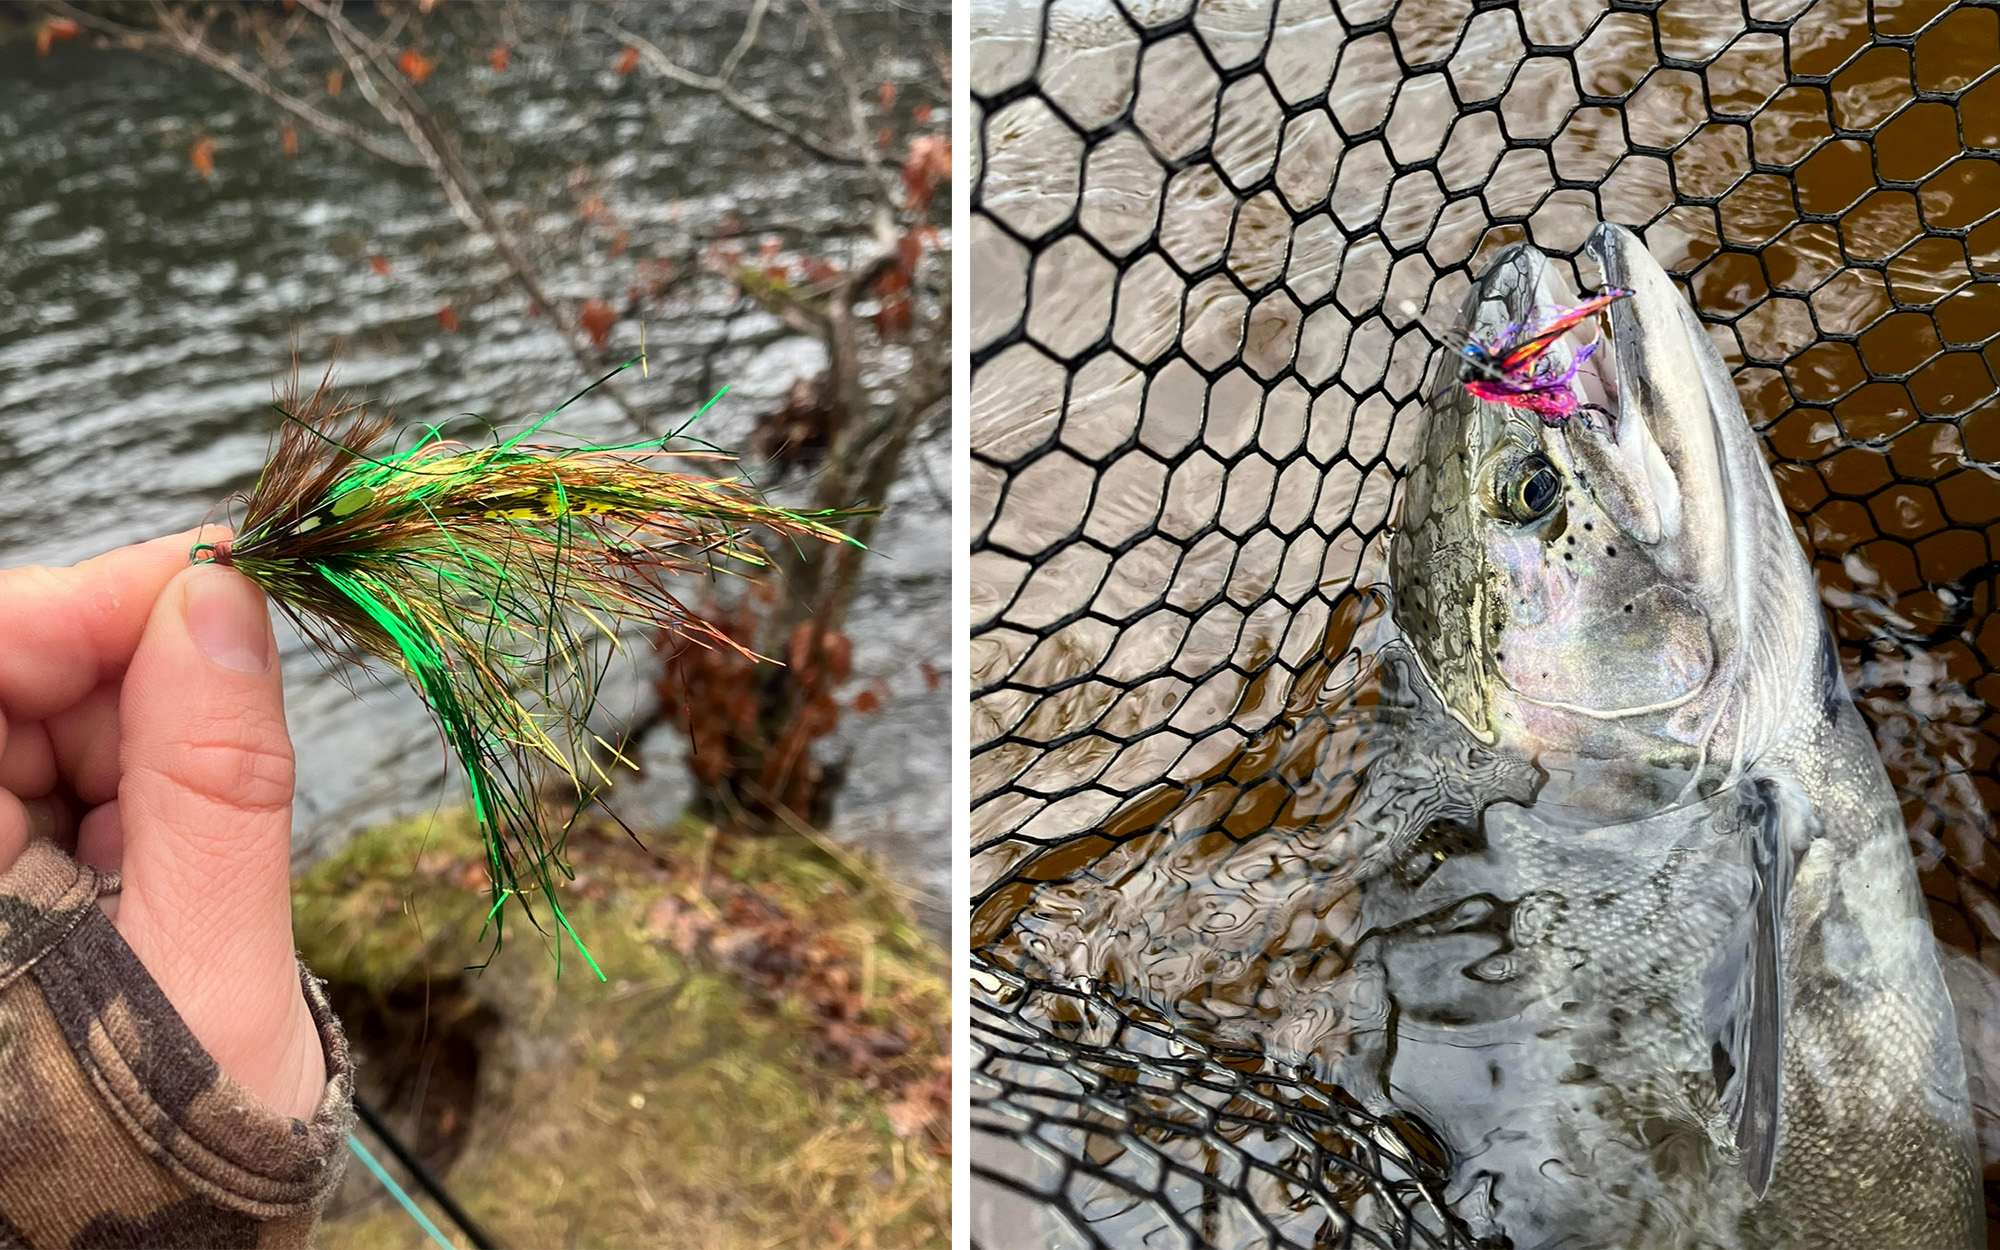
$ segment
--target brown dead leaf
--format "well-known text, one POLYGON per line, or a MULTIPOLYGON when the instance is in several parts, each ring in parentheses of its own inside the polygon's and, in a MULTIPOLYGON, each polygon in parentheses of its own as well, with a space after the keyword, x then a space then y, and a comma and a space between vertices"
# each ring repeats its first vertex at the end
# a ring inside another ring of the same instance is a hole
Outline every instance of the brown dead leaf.
POLYGON ((905 196, 904 208, 921 213, 929 208, 940 185, 949 180, 951 169, 951 141, 946 135, 924 134, 913 139, 901 170, 905 196))
POLYGON ((609 303, 601 299, 591 299, 584 304, 579 314, 579 321, 591 338, 594 345, 601 349, 607 346, 609 333, 616 320, 616 313, 609 303))
POLYGON ((413 46, 403 52, 397 62, 399 70, 415 85, 420 85, 425 82, 434 69, 435 63, 432 59, 426 57, 413 46))
POLYGON ((41 56, 48 55, 54 43, 75 38, 81 33, 81 26, 72 19, 58 16, 45 17, 37 31, 36 44, 37 54, 41 56))
POLYGON ((931 1073, 905 1086, 903 1095, 884 1108, 893 1131, 906 1140, 920 1138, 933 1153, 947 1157, 951 1154, 951 1074, 948 1058, 940 1055, 933 1060, 931 1073))

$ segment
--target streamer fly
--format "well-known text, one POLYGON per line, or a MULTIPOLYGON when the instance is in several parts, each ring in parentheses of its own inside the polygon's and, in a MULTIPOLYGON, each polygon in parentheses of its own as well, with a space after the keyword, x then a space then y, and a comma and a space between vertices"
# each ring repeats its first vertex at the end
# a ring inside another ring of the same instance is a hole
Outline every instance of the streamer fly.
POLYGON ((1581 398, 1575 385, 1581 368, 1597 351, 1597 343, 1584 344, 1566 358, 1551 350, 1572 330, 1631 294, 1628 289, 1611 287, 1577 304, 1532 311, 1524 318, 1508 324, 1488 343, 1469 336, 1458 351, 1468 375, 1461 384, 1475 397, 1535 413, 1545 425, 1559 426, 1581 413, 1594 411, 1611 418, 1610 410, 1581 398))

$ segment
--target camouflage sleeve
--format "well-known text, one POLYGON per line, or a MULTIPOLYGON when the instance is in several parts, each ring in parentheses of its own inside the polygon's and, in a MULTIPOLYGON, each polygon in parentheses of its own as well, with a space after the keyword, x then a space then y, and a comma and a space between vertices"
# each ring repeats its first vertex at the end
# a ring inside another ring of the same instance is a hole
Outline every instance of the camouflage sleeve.
POLYGON ((117 890, 116 878, 84 867, 46 841, 33 843, 0 879, 0 1250, 18 1247, 299 1247, 307 1244, 326 1198, 340 1179, 351 1118, 352 1073, 345 1039, 317 980, 300 968, 306 999, 320 1031, 330 1080, 310 1123, 275 1114, 223 1073, 203 1049, 97 904, 99 897, 117 890))

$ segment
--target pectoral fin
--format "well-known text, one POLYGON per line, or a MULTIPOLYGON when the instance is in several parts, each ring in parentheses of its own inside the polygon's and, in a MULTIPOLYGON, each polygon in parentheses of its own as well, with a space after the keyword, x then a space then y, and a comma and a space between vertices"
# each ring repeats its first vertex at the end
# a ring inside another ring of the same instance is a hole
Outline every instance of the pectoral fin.
POLYGON ((1802 797, 1767 779, 1744 783, 1738 792, 1737 820, 1739 848, 1752 880, 1751 898, 1708 981, 1708 1011, 1714 1071, 1723 1111, 1732 1126, 1746 1180, 1760 1199, 1768 1189, 1774 1167, 1780 1124, 1784 1036, 1783 951, 1784 918, 1792 875, 1792 835, 1811 817, 1802 797))

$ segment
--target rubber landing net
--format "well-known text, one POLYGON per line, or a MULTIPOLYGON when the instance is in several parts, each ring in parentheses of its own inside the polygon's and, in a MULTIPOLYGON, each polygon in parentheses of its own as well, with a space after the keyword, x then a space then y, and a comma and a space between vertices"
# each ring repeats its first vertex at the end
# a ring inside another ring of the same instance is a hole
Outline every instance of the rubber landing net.
MULTIPOLYGON (((1632 225, 1688 292, 1729 363, 1825 592, 1848 677, 1897 783, 1939 938, 2000 968, 2000 855, 1990 814, 2000 801, 2000 618, 1993 613, 2000 513, 2000 13, 1991 5, 1780 0, 1537 3, 1113 0, 974 4, 973 370, 974 1232, 980 1245, 1466 1245, 1440 1198, 1445 1160, 1421 1127, 1372 1117, 1342 1091, 1287 1073, 1238 1029, 1191 1030, 1149 1008, 1140 986, 1036 980, 1012 924, 1029 900, 1172 845, 1223 849, 1267 831, 1308 780, 1269 764, 1271 742, 1312 729, 1313 697, 1365 611, 1350 585, 1383 530, 1412 447, 1427 362, 1485 257, 1516 239, 1571 258, 1600 218, 1632 225)), ((1225 999, 1254 1003, 1274 964, 1213 959, 1195 932, 1183 954, 1225 999)))

